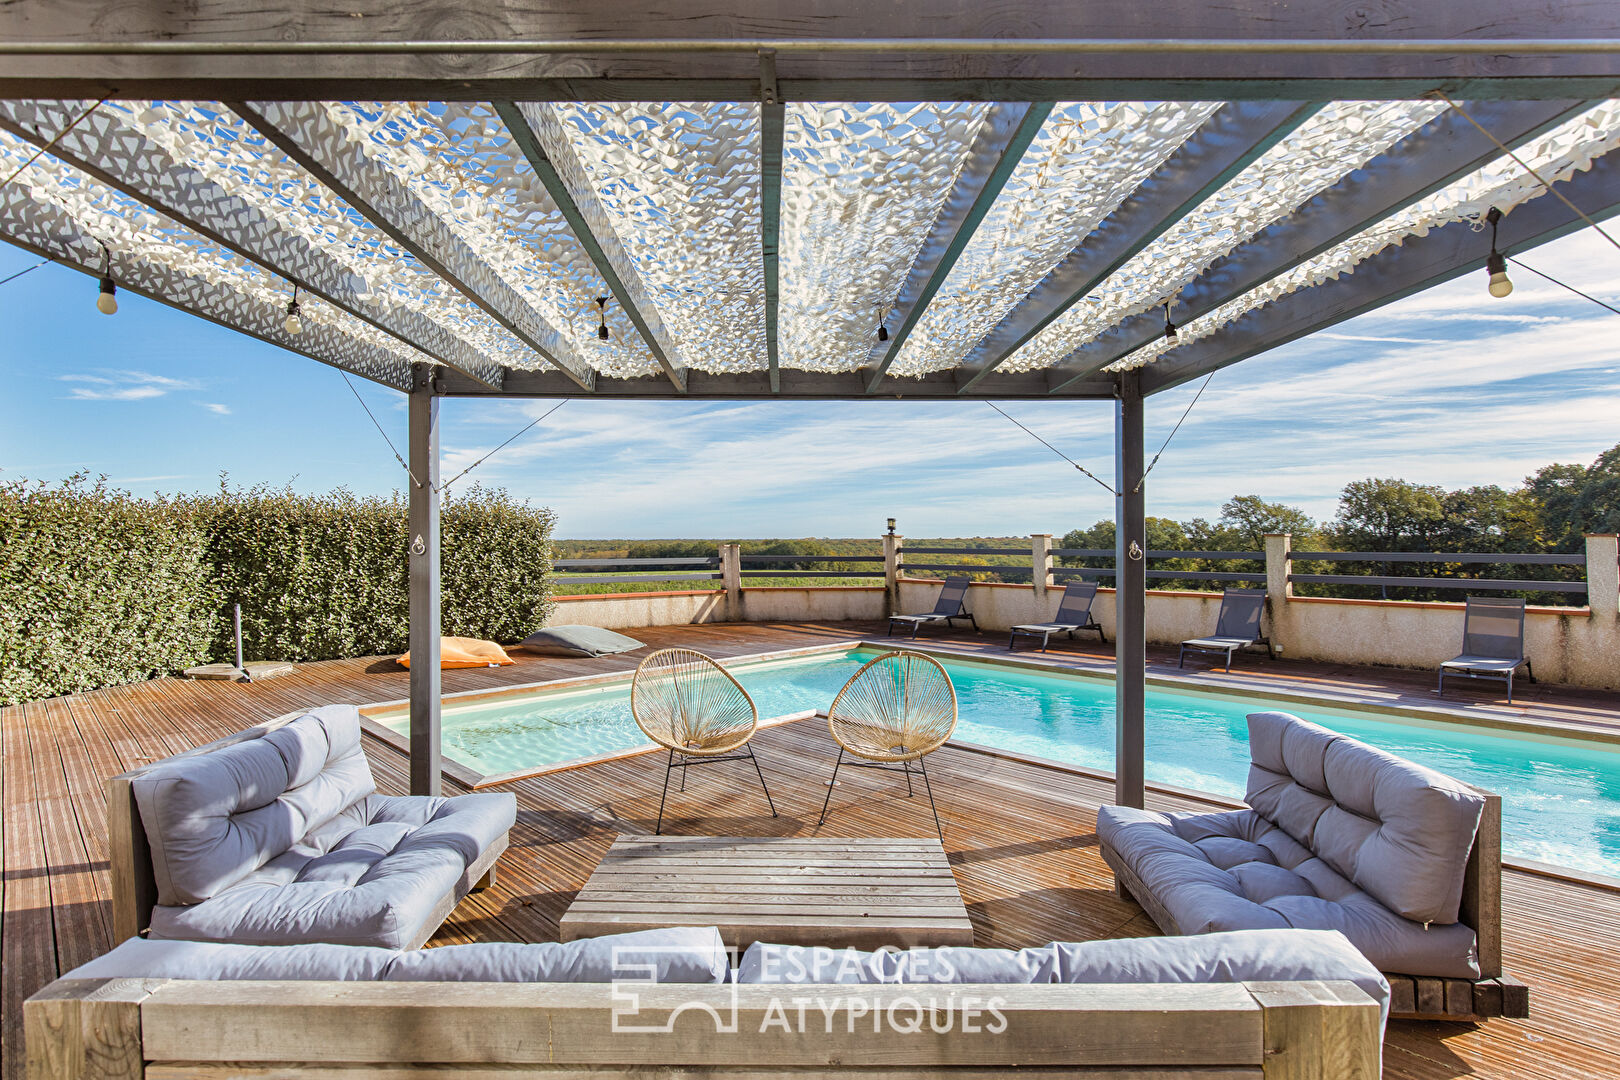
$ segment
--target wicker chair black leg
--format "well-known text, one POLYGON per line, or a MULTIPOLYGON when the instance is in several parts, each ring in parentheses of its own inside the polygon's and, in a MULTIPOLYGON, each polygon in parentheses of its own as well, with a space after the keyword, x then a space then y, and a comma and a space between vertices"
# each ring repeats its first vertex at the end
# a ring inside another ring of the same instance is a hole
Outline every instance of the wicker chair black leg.
POLYGON ((818 822, 818 827, 824 823, 830 802, 830 798, 835 785, 838 772, 842 762, 843 750, 840 748, 832 776, 828 783, 828 788, 822 812, 818 822))
POLYGON ((927 776, 926 767, 921 757, 916 760, 925 783, 925 790, 928 796, 936 825, 936 834, 943 844, 943 833, 937 809, 931 790, 931 785, 927 776))
POLYGON ((655 825, 655 835, 661 834, 661 820, 667 797, 670 776, 673 766, 673 757, 674 751, 670 749, 666 764, 666 770, 657 818, 655 825))
POLYGON ((751 745, 746 747, 750 759, 754 765, 773 817, 779 816, 774 807, 774 802, 771 797, 756 756, 751 745))

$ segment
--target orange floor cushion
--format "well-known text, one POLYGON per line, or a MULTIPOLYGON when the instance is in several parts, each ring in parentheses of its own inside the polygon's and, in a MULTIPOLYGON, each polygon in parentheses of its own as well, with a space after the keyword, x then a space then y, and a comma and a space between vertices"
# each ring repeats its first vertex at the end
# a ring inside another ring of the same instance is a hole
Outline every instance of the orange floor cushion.
MULTIPOLYGON (((477 639, 445 636, 441 638, 441 669, 472 668, 510 665, 514 663, 501 646, 494 642, 477 639)), ((407 668, 411 665, 408 652, 398 657, 398 663, 407 668)))

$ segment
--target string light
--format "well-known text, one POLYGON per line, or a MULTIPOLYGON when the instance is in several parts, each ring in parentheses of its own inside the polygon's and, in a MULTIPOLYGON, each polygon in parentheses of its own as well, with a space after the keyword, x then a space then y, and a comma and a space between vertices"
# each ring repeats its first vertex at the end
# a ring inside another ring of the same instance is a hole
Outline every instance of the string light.
POLYGON ((101 244, 104 255, 104 273, 100 281, 99 295, 96 304, 97 310, 101 313, 108 316, 115 315, 118 310, 118 302, 116 298, 116 284, 112 278, 110 252, 105 243, 101 244))
POLYGON ((609 330, 605 321, 605 307, 608 297, 596 297, 595 301, 599 309, 599 325, 597 329, 597 335, 598 339, 605 342, 609 340, 610 336, 609 330))
POLYGON ((1164 339, 1172 341, 1176 340, 1178 335, 1178 329, 1175 323, 1171 319, 1170 311, 1173 301, 1167 299, 1164 305, 1165 317, 1165 326, 1163 334, 1164 339))
POLYGON ((876 335, 879 342, 886 342, 889 338, 889 332, 886 325, 886 320, 885 313, 880 309, 876 335))
POLYGON ((298 336, 302 330, 302 324, 298 299, 298 286, 295 281, 292 297, 286 308, 286 317, 283 324, 284 331, 291 336, 298 336))
POLYGON ((1491 247, 1486 266, 1489 277, 1488 291, 1492 297, 1505 298, 1513 292, 1513 285, 1506 272, 1506 258, 1497 248, 1497 228, 1503 213, 1496 207, 1491 207, 1486 215, 1492 231, 1491 247))

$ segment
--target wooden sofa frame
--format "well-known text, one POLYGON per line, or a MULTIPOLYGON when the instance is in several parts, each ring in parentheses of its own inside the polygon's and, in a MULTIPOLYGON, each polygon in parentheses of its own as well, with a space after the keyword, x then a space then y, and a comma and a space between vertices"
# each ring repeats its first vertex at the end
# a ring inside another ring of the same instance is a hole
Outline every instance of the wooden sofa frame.
MULTIPOLYGON (((1475 1021, 1495 1017, 1528 1017, 1528 987, 1503 972, 1502 955, 1501 890, 1501 799, 1496 793, 1468 785, 1485 797, 1485 806, 1465 870, 1459 921, 1475 930, 1481 974, 1480 980, 1452 979, 1385 972, 1391 986, 1391 1015, 1398 1018, 1475 1021)), ((1115 873, 1116 891, 1122 898, 1135 900, 1166 934, 1184 934, 1172 916, 1109 845, 1101 844, 1103 858, 1115 873)))
POLYGON ((564 1080, 617 1075, 677 1075, 688 1078, 841 1077, 880 1080, 1004 1076, 1202 1077, 1208 1080, 1376 1080, 1380 1063, 1379 1006, 1352 983, 1313 981, 1221 984, 820 986, 595 984, 276 982, 63 978, 28 999, 24 1007, 29 1080, 121 1078, 216 1080, 238 1076, 359 1080, 526 1075, 564 1080), (898 1030, 917 1017, 918 1031, 898 1030))
MULTIPOLYGON (((165 759, 152 762, 108 779, 105 784, 112 893, 113 945, 146 932, 158 898, 150 845, 132 789, 132 781, 156 766, 181 758, 195 757, 265 735, 308 713, 306 709, 289 713, 165 759)), ((434 917, 426 923, 419 939, 407 944, 411 948, 420 947, 454 910, 460 895, 488 887, 495 882, 496 862, 509 844, 504 835, 468 868, 454 893, 443 898, 434 917)))

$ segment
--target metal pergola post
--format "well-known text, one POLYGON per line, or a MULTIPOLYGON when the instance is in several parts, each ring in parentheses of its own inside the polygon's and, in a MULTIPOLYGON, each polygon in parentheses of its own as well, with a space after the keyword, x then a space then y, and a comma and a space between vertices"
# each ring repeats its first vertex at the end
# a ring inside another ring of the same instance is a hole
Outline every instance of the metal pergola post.
POLYGON ((440 470, 439 395, 430 364, 413 364, 408 420, 409 494, 408 518, 410 693, 410 793, 414 795, 439 795, 441 787, 440 554, 439 490, 440 470))
POLYGON ((1116 750, 1115 754, 1116 804, 1141 808, 1145 798, 1145 570, 1146 558, 1144 468, 1144 405, 1138 370, 1130 370, 1120 375, 1116 414, 1116 680, 1116 750))

